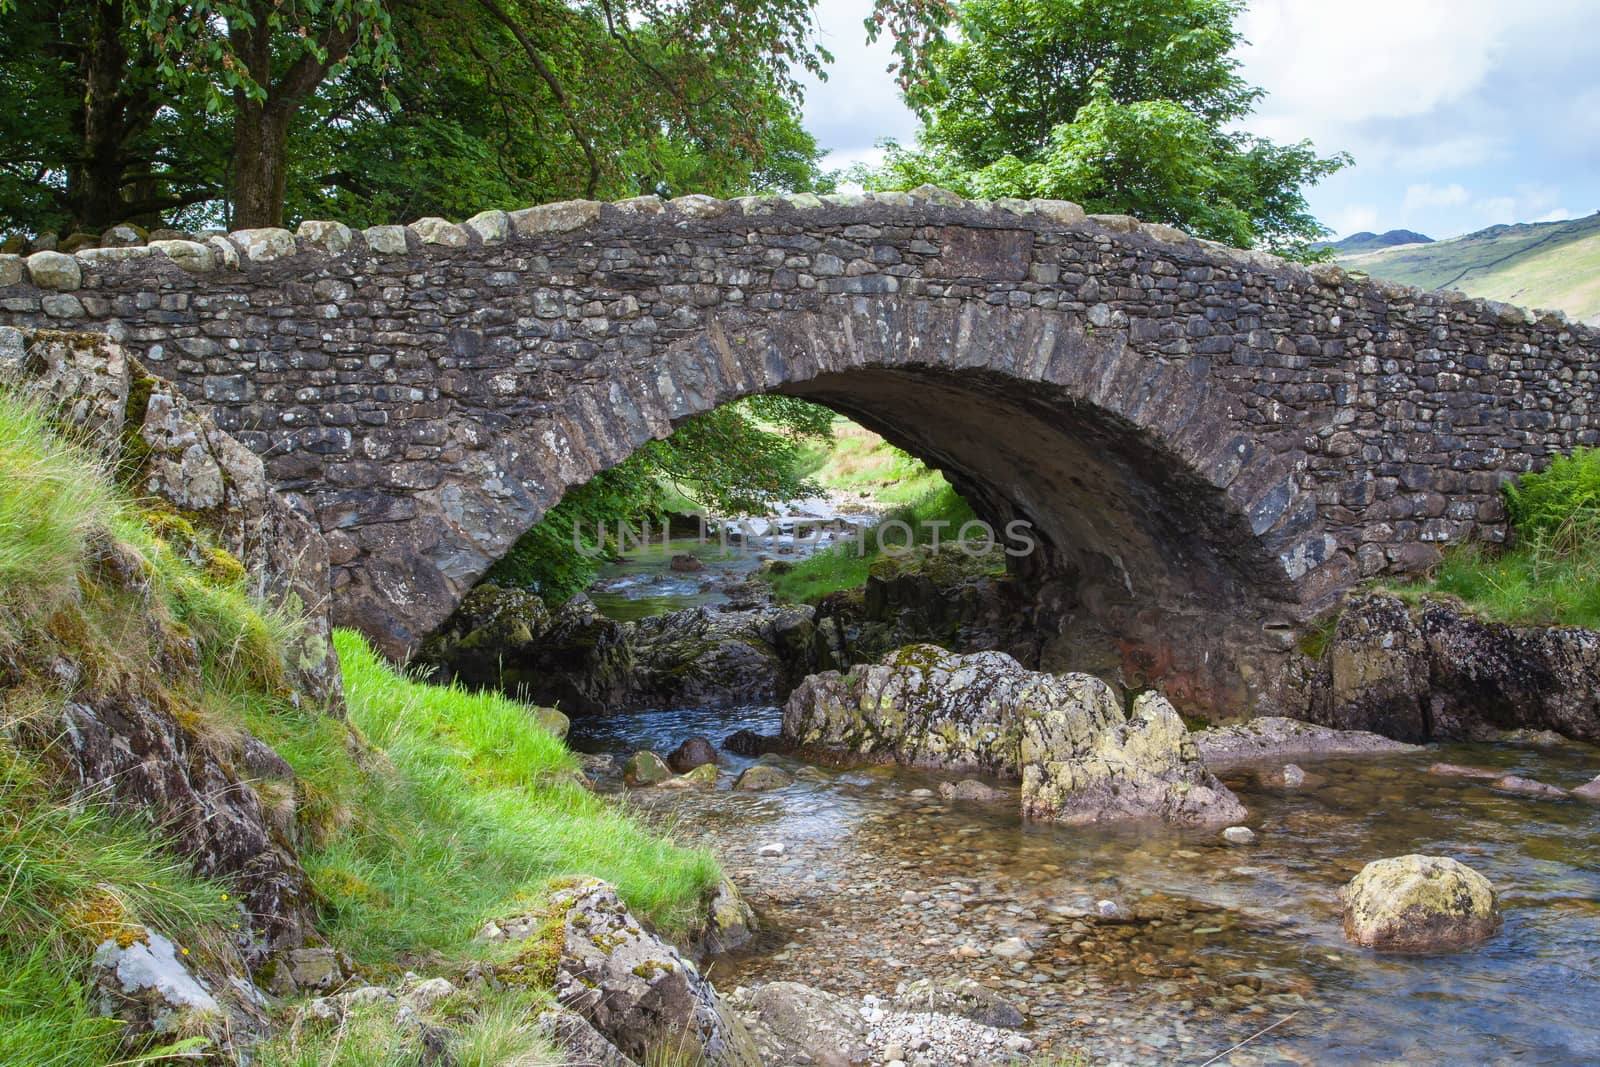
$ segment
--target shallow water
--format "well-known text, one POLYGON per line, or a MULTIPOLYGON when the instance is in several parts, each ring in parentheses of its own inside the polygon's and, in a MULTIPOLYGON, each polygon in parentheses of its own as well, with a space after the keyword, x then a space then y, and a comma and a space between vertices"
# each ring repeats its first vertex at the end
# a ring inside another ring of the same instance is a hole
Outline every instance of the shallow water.
MULTIPOLYGON (((633 800, 668 819, 684 838, 712 843, 771 928, 757 952, 716 962, 712 974, 721 987, 780 979, 799 980, 843 993, 890 995, 898 982, 929 974, 968 974, 1010 995, 1029 1016, 1028 1036, 1052 1052, 1083 1051, 1091 1063, 1202 1063, 1274 1023, 1276 1027, 1217 1064, 1584 1064, 1600 1062, 1600 811, 1579 801, 1545 801, 1498 794, 1482 782, 1427 775, 1434 760, 1493 767, 1570 788, 1600 774, 1600 750, 1577 744, 1553 748, 1471 745, 1435 746, 1422 753, 1301 764, 1323 781, 1293 792, 1255 787, 1249 774, 1224 775, 1248 806, 1256 844, 1228 847, 1211 831, 1069 828, 1021 822, 1014 801, 959 805, 915 790, 937 789, 941 776, 899 768, 818 769, 783 761, 803 775, 791 788, 755 795, 731 792, 732 777, 751 760, 728 756, 717 791, 633 791, 633 800), (1499 890, 1506 926, 1490 943, 1464 953, 1432 956, 1380 956, 1343 941, 1337 890, 1369 860, 1410 852, 1452 855, 1486 875, 1499 890), (992 945, 1015 935, 1031 944, 1033 958, 1012 961, 990 953, 992 945), (1098 900, 1113 900, 1136 919, 1105 924, 1091 915, 1098 900), (755 852, 770 841, 787 846, 781 859, 761 859, 755 852)), ((664 753, 697 732, 718 741, 737 727, 776 732, 777 708, 659 711, 574 723, 573 744, 582 750, 626 754, 645 746, 664 753)))
POLYGON ((853 531, 873 521, 872 515, 844 514, 828 499, 791 501, 781 514, 749 520, 725 534, 713 528, 702 537, 676 537, 663 541, 659 532, 646 544, 631 549, 601 569, 588 594, 602 614, 617 621, 629 621, 691 607, 729 604, 726 586, 749 577, 768 559, 798 560, 815 551, 853 536, 853 531), (692 555, 703 564, 702 571, 674 572, 669 565, 674 556, 682 554, 692 555))

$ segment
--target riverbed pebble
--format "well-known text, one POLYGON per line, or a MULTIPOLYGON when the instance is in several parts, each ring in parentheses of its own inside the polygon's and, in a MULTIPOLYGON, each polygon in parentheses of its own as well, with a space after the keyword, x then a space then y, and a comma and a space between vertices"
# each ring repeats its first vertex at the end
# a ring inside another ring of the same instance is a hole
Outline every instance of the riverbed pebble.
POLYGON ((1232 845, 1244 845, 1252 843, 1257 835, 1250 828, 1243 826, 1230 826, 1222 831, 1221 836, 1224 841, 1232 845))
POLYGON ((765 844, 759 848, 758 853, 761 857, 774 858, 785 856, 786 851, 786 846, 780 842, 765 844))

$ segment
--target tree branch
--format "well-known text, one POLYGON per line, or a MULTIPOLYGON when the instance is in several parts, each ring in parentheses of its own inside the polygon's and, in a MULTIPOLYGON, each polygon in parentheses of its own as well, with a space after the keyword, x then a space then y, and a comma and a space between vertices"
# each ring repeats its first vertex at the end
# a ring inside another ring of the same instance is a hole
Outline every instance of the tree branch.
POLYGON ((589 172, 585 195, 591 199, 597 194, 601 171, 599 160, 593 145, 582 129, 572 109, 569 98, 538 49, 516 21, 493 0, 479 0, 480 6, 508 30, 523 48, 536 72, 549 88, 568 125, 569 130, 578 142, 587 160, 589 172))

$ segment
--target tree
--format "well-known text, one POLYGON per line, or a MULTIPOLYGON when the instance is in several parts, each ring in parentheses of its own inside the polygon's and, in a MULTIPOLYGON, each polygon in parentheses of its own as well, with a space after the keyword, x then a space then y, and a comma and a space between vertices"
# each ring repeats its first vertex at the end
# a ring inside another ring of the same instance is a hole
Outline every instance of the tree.
POLYGON ((1079 201, 1092 211, 1121 212, 1185 227, 1198 235, 1246 247, 1261 244, 1300 255, 1326 231, 1310 213, 1302 190, 1350 163, 1347 156, 1319 157, 1310 142, 1281 146, 1233 128, 1250 114, 1263 93, 1239 75, 1237 20, 1243 0, 967 0, 958 10, 959 37, 933 43, 927 59, 934 75, 906 92, 924 122, 916 150, 892 144, 884 167, 863 177, 874 188, 902 188, 928 181, 978 196, 1051 197, 1079 201))
MULTIPOLYGON (((803 186, 817 180, 817 148, 797 123, 801 71, 821 72, 830 57, 813 39, 812 0, 165 0, 0 0, 0 132, 16 132, 0 153, 0 208, 35 232, 84 217, 99 224, 222 200, 205 218, 241 227, 281 224, 302 209, 340 205, 376 222, 404 219, 407 204, 458 206, 468 193, 485 194, 465 212, 555 198, 803 186)), ((866 33, 893 35, 902 77, 909 85, 948 13, 947 0, 875 0, 866 33)))
POLYGON ((0 210, 5 216, 34 220, 34 228, 96 233, 123 220, 158 224, 162 214, 216 196, 217 186, 205 179, 201 156, 209 140, 205 118, 195 99, 177 95, 158 77, 151 42, 133 29, 134 5, 123 0, 22 1, 0 6, 0 146, 0 210))
POLYGON ((668 438, 647 443, 624 461, 569 492, 508 553, 486 576, 487 581, 533 589, 551 601, 562 601, 590 585, 611 545, 606 531, 615 532, 618 523, 656 517, 683 498, 709 512, 727 516, 764 513, 778 503, 816 493, 817 487, 797 474, 799 439, 831 437, 834 412, 793 397, 770 395, 749 398, 688 419, 668 438))

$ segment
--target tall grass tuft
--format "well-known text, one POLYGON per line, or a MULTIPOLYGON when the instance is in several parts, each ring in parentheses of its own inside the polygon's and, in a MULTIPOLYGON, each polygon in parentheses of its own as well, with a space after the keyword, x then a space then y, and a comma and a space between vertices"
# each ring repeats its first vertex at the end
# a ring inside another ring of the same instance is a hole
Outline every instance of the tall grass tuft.
POLYGON ((47 615, 76 593, 78 568, 92 534, 106 526, 119 509, 101 460, 86 450, 67 443, 53 432, 45 412, 35 403, 0 388, 0 641, 14 637, 28 624, 47 615))
POLYGON ((1429 581, 1399 588, 1397 592, 1409 599, 1437 593, 1458 597, 1483 616, 1497 621, 1527 625, 1574 625, 1600 629, 1600 449, 1582 449, 1554 461, 1545 471, 1525 476, 1505 488, 1506 500, 1514 537, 1512 548, 1500 550, 1480 545, 1461 546, 1448 550, 1429 581))
POLYGON ((123 1060, 117 1021, 100 1017, 90 999, 86 963, 96 946, 106 939, 130 940, 147 925, 171 934, 220 931, 232 914, 223 886, 192 876, 185 862, 162 849, 147 825, 111 817, 92 803, 64 800, 52 790, 38 765, 0 741, 0 917, 0 1063, 61 1067, 92 1067, 123 1060))

